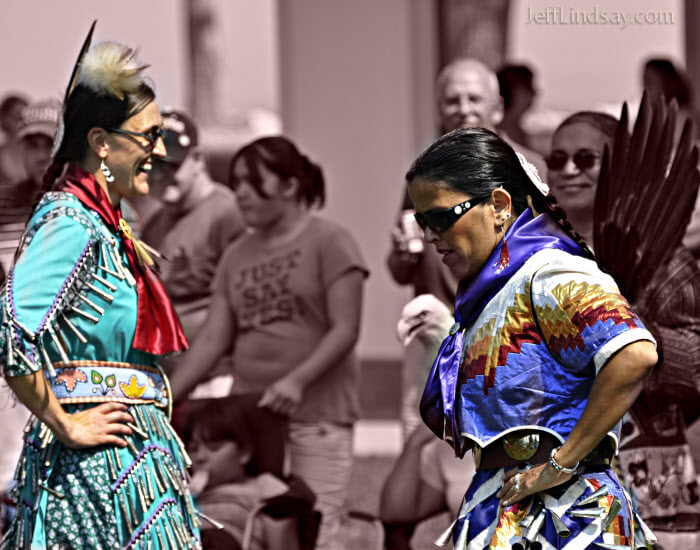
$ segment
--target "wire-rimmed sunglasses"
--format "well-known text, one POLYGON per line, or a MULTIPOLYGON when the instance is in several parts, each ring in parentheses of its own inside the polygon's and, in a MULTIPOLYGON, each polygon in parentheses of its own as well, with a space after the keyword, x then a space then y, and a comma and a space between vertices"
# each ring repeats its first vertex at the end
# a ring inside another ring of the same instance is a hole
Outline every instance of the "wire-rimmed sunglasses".
POLYGON ((149 132, 138 132, 126 130, 118 128, 106 128, 104 129, 109 132, 130 136, 145 138, 148 142, 148 149, 153 150, 156 146, 158 140, 164 137, 166 130, 163 128, 156 128, 149 132))
POLYGON ((428 227, 433 231, 439 233, 446 231, 462 216, 468 211, 479 204, 490 198, 490 195, 482 197, 473 198, 446 209, 428 211, 421 213, 415 213, 415 219, 419 226, 424 230, 428 227))
MULTIPOLYGON (((579 149, 571 157, 576 167, 581 171, 589 170, 594 167, 601 155, 598 154, 588 149, 579 149)), ((544 159, 549 170, 562 170, 566 165, 570 157, 567 153, 556 151, 544 159)))

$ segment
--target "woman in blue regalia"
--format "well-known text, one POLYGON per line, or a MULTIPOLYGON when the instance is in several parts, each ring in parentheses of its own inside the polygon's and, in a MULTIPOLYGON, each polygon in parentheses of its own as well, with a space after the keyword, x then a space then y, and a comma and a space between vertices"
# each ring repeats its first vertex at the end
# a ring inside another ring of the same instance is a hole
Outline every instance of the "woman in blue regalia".
POLYGON ((0 300, 1 313, 0 348, 2 371, 13 391, 34 415, 25 431, 25 442, 16 473, 17 513, 2 543, 2 549, 199 548, 198 524, 185 479, 186 455, 168 420, 169 384, 158 364, 158 357, 187 349, 186 339, 161 283, 151 269, 152 260, 121 216, 120 199, 148 193, 148 175, 154 158, 167 154, 161 136, 161 118, 153 89, 146 81, 132 49, 116 43, 99 43, 88 52, 89 36, 68 87, 51 165, 44 180, 47 187, 30 220, 0 300))
POLYGON ((438 352, 421 404, 422 417, 436 434, 450 443, 459 457, 473 449, 477 470, 454 523, 438 543, 447 545, 451 540, 457 550, 491 548, 635 548, 643 535, 636 534, 629 498, 609 464, 618 444, 618 422, 639 394, 645 378, 657 361, 654 340, 619 291, 612 278, 601 272, 581 237, 573 231, 564 214, 530 165, 492 132, 479 128, 457 130, 438 139, 414 162, 407 175, 409 192, 426 239, 442 256, 442 260, 461 281, 455 305, 455 324, 438 352))

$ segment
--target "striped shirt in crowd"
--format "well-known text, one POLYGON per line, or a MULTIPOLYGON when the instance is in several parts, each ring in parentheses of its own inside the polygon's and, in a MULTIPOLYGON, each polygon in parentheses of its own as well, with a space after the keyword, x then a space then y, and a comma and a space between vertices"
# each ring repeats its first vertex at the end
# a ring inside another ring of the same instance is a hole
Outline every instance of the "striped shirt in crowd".
POLYGON ((34 185, 26 180, 19 183, 0 183, 0 265, 2 269, 2 280, 9 271, 15 252, 30 214, 33 198, 27 191, 33 189, 34 185))

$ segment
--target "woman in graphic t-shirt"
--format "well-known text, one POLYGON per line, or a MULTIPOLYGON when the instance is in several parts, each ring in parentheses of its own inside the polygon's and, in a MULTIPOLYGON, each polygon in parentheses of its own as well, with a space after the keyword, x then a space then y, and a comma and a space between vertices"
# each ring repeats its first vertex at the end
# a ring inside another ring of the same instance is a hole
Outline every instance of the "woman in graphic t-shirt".
POLYGON ((231 163, 230 180, 250 232, 228 247, 218 267, 208 319, 183 364, 174 375, 172 383, 174 398, 183 397, 219 358, 232 349, 235 380, 233 393, 262 393, 259 405, 291 417, 290 432, 293 473, 302 477, 315 492, 323 515, 318 548, 330 547, 338 530, 351 466, 352 425, 358 414, 358 366, 354 353, 361 316, 363 283, 368 273, 356 243, 344 228, 311 213, 324 202, 324 180, 321 170, 284 137, 268 137, 254 141, 237 152, 231 163))

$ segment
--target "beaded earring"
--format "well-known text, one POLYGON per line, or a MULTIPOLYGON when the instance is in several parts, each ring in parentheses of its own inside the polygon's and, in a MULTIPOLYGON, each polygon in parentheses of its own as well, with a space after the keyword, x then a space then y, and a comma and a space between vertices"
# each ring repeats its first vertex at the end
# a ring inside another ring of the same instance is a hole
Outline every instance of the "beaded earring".
POLYGON ((501 230, 503 234, 501 249, 499 260, 495 266, 496 268, 495 272, 498 273, 502 272, 509 264, 509 254, 506 237, 505 221, 510 217, 510 213, 505 214, 503 222, 501 226, 501 230))
POLYGON ((114 175, 111 172, 109 168, 105 163, 103 159, 101 161, 100 168, 105 177, 105 179, 108 183, 112 183, 115 179, 114 175))

